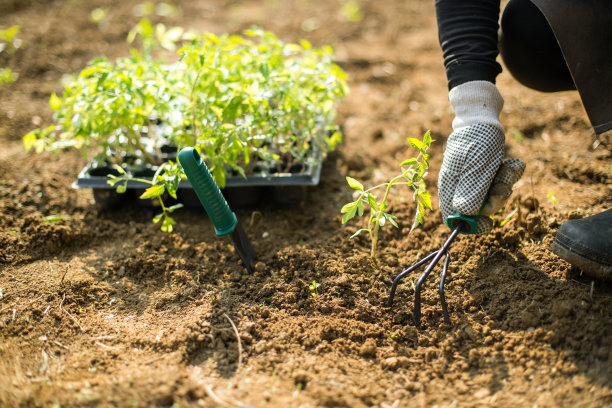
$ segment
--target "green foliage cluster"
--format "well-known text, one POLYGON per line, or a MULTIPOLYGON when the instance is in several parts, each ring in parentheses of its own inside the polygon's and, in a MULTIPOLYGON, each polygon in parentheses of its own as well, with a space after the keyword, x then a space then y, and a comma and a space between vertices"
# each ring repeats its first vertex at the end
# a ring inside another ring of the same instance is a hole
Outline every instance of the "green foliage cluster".
POLYGON ((349 185, 356 193, 358 199, 343 206, 341 210, 343 224, 357 216, 362 217, 368 211, 368 221, 366 227, 360 229, 351 236, 351 239, 363 232, 368 232, 371 242, 371 257, 375 260, 379 228, 383 227, 387 222, 399 229, 396 217, 388 211, 389 207, 388 201, 393 186, 404 185, 411 187, 413 191, 413 197, 417 205, 413 223, 410 232, 418 225, 423 223, 426 209, 432 210, 430 193, 426 189, 425 179, 429 165, 429 156, 427 152, 432 142, 430 131, 427 131, 421 140, 414 138, 407 138, 408 143, 419 152, 417 157, 410 158, 401 162, 401 173, 385 183, 367 189, 357 180, 347 176, 346 179, 349 185), (374 192, 379 189, 384 192, 381 199, 374 192))
MULTIPOLYGON (((13 54, 18 49, 22 46, 23 42, 18 36, 21 28, 19 25, 15 25, 8 28, 9 29, 0 30, 0 56, 13 54)), ((0 66, 0 86, 10 84, 16 81, 18 77, 18 74, 14 72, 9 68, 0 66)))
MULTIPOLYGON (((273 34, 257 28, 246 30, 243 35, 217 35, 210 33, 186 32, 180 27, 167 28, 162 24, 153 25, 145 18, 127 35, 130 43, 139 39, 141 46, 131 50, 131 56, 112 61, 104 57, 96 59, 66 85, 62 96, 51 94, 50 105, 55 112, 54 123, 45 128, 32 131, 23 137, 25 148, 40 151, 54 151, 69 147, 81 149, 86 154, 92 151, 97 162, 120 165, 128 156, 139 162, 160 166, 163 162, 161 148, 168 145, 181 149, 186 146, 194 146, 205 160, 218 185, 223 189, 228 172, 247 176, 259 160, 288 168, 295 162, 305 162, 318 151, 324 154, 336 147, 342 137, 335 122, 337 105, 347 90, 345 73, 333 62, 331 47, 314 48, 306 40, 296 44, 282 42, 273 34), (167 63, 160 54, 179 47, 175 62, 167 63)), ((177 162, 164 163, 152 181, 155 199, 165 193, 174 194, 176 175, 182 173, 177 162)), ((124 174, 111 182, 118 183, 130 177, 124 174)))

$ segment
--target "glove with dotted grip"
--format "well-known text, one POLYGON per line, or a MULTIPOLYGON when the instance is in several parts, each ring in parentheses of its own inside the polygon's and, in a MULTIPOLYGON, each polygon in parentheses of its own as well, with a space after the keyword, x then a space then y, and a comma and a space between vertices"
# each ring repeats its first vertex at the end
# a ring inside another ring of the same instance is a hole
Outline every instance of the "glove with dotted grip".
POLYGON ((443 220, 457 212, 469 216, 478 216, 478 233, 488 233, 492 227, 491 215, 502 208, 512 191, 512 187, 521 176, 526 165, 519 159, 509 159, 502 163, 504 140, 504 130, 498 118, 504 101, 495 85, 486 81, 471 81, 453 88, 449 94, 449 99, 455 112, 453 123, 453 133, 449 136, 438 181, 439 201, 443 220))

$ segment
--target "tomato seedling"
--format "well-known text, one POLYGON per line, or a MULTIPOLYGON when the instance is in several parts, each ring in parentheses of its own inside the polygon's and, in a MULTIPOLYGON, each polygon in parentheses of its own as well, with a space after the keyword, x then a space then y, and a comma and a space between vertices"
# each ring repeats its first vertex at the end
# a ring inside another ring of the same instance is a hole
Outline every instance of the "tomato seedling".
POLYGON ((404 185, 411 187, 414 192, 413 197, 417 205, 413 223, 410 232, 419 224, 423 223, 426 209, 432 210, 430 193, 426 189, 425 179, 429 165, 427 152, 432 142, 430 131, 427 131, 421 140, 414 138, 408 138, 407 142, 419 152, 417 157, 407 159, 400 163, 401 173, 387 182, 367 189, 357 180, 347 176, 346 179, 349 185, 357 194, 357 199, 343 206, 341 210, 342 215, 342 224, 346 223, 357 215, 361 218, 368 211, 368 219, 366 227, 357 230, 350 238, 354 237, 363 232, 368 232, 371 242, 371 257, 376 260, 376 251, 379 229, 388 222, 398 229, 397 218, 388 211, 390 194, 393 186, 404 185), (383 194, 381 199, 374 192, 382 189, 383 194))

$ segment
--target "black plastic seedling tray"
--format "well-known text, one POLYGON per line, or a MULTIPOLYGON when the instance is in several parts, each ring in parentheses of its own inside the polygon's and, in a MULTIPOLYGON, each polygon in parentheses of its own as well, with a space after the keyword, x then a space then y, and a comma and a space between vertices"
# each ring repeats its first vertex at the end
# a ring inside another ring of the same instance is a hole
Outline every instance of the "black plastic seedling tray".
MULTIPOLYGON (((322 165, 323 157, 319 155, 310 163, 294 165, 288 172, 279 172, 275 170, 261 171, 245 178, 239 175, 226 177, 226 186, 221 190, 231 208, 252 207, 260 204, 264 201, 280 205, 294 205, 303 200, 306 186, 314 186, 319 183, 322 165)), ((138 181, 131 180, 127 182, 125 193, 117 193, 115 187, 108 184, 108 174, 120 175, 117 171, 109 166, 98 166, 93 160, 82 169, 73 185, 74 188, 91 188, 97 204, 107 207, 137 198, 151 185, 138 181)), ((177 193, 178 201, 191 208, 201 208, 201 204, 189 180, 181 180, 177 193)), ((141 167, 137 169, 125 168, 127 175, 138 178, 151 178, 155 173, 156 167, 141 167)), ((141 204, 146 206, 157 205, 153 200, 137 200, 141 204)))

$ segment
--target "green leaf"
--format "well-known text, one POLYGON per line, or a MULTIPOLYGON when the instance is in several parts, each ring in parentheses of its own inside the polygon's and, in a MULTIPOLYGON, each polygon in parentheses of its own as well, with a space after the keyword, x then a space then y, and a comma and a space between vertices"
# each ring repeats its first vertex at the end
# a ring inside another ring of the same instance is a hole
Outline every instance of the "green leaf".
POLYGON ((361 232, 368 231, 367 229, 359 229, 359 230, 355 232, 355 233, 351 235, 349 239, 351 239, 359 235, 361 232))
POLYGON ((407 166, 412 165, 418 162, 416 158, 411 158, 406 160, 401 163, 402 166, 407 166))
POLYGON ((428 162, 430 155, 428 154, 423 154, 422 160, 425 168, 429 168, 429 160, 428 162))
POLYGON ((217 106, 211 105, 210 108, 212 110, 216 117, 219 121, 223 121, 223 110, 217 106))
POLYGON ((25 150, 28 151, 33 147, 34 147, 37 141, 36 131, 32 131, 23 136, 23 142, 25 150))
POLYGON ((384 216, 394 227, 399 228, 399 227, 396 221, 396 217, 388 213, 383 213, 384 216))
POLYGON ((417 204, 417 209, 415 215, 412 226, 411 225, 410 232, 411 232, 418 226, 419 222, 419 213, 418 206, 417 204))
POLYGON ((426 208, 430 210, 433 210, 432 205, 430 192, 424 191, 419 194, 419 202, 426 208))
POLYGON ((419 200, 417 203, 417 207, 413 224, 410 231, 411 231, 418 225, 423 223, 424 221, 424 209, 423 205, 419 200))
POLYGON ((115 163, 114 167, 120 174, 124 174, 125 175, 126 173, 124 169, 120 165, 116 164, 115 163))
POLYGON ((51 223, 57 222, 63 220, 63 218, 62 216, 58 214, 53 214, 55 215, 50 215, 43 218, 44 222, 51 223))
POLYGON ((516 208, 508 214, 500 224, 500 227, 502 227, 511 220, 515 213, 517 213, 518 208, 516 208))
POLYGON ((57 112, 58 111, 61 109, 62 103, 61 99, 54 93, 52 93, 50 97, 49 104, 52 109, 57 112))
POLYGON ((424 148, 423 141, 422 143, 419 139, 413 138, 408 138, 407 140, 410 145, 420 151, 422 151, 424 148))
POLYGON ((163 232, 167 232, 169 233, 173 231, 173 225, 177 224, 176 223, 173 219, 166 214, 164 220, 162 224, 161 229, 163 232))
POLYGON ((353 208, 354 207, 358 205, 358 202, 353 202, 346 204, 342 207, 341 212, 342 214, 350 212, 353 208))
POLYGON ((346 176, 347 183, 348 183, 350 187, 356 190, 360 191, 364 191, 364 187, 363 186, 360 182, 353 178, 348 176, 346 176))
POLYGON ((184 207, 185 206, 181 203, 177 203, 179 204, 176 204, 166 208, 166 211, 169 213, 171 213, 178 209, 180 209, 184 207))
POLYGON ((424 134, 423 139, 423 145, 425 150, 427 150, 430 146, 433 141, 431 137, 431 131, 429 130, 424 134))
POLYGON ((173 182, 168 184, 166 184, 166 189, 168 193, 172 198, 177 199, 177 190, 173 182))
POLYGON ((155 216, 152 221, 153 223, 157 223, 163 218, 164 214, 165 213, 160 213, 156 215, 155 216))
POLYGON ((364 212, 364 208, 363 201, 364 200, 360 199, 356 202, 358 202, 358 207, 357 205, 358 213, 358 214, 360 217, 363 216, 364 212))
POLYGON ((371 208, 377 211, 379 210, 378 203, 377 205, 376 199, 372 194, 368 193, 367 199, 369 204, 371 208))
POLYGON ((342 138, 343 140, 342 134, 340 131, 336 131, 330 136, 325 138, 325 140, 330 149, 330 150, 334 151, 341 142, 342 144, 342 138))
POLYGON ((127 190, 127 181, 126 181, 122 184, 117 185, 116 190, 117 193, 122 194, 126 192, 127 190))
POLYGON ((149 187, 140 197, 140 199, 147 199, 156 198, 160 196, 164 193, 165 189, 164 185, 154 185, 156 186, 149 187))
POLYGON ((342 224, 344 224, 355 216, 357 211, 357 207, 358 206, 354 205, 348 210, 350 211, 346 212, 342 218, 342 224))
POLYGON ((224 188, 225 186, 225 174, 221 166, 218 165, 213 168, 212 174, 215 181, 219 188, 224 188))
POLYGON ((94 65, 83 70, 81 72, 79 75, 80 78, 85 78, 90 77, 94 74, 105 69, 103 66, 98 65, 94 65))

